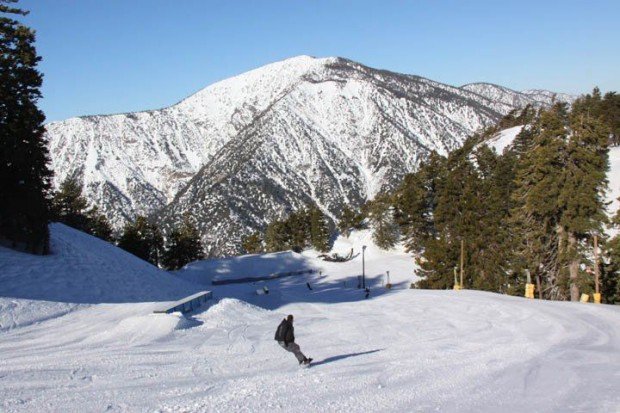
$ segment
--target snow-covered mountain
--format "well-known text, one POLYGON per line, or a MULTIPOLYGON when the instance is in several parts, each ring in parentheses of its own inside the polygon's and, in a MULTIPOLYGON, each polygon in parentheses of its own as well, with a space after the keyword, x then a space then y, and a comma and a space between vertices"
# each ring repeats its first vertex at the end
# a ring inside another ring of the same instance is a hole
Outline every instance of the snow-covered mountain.
POLYGON ((515 107, 525 107, 528 103, 537 107, 550 105, 556 102, 561 102, 570 103, 576 98, 571 95, 553 92, 545 90, 535 89, 518 92, 505 87, 488 83, 473 83, 462 86, 461 88, 478 94, 492 101, 499 102, 515 107))
POLYGON ((459 146, 468 135, 495 122, 511 110, 529 103, 536 105, 547 104, 552 100, 541 91, 522 93, 487 84, 473 84, 458 88, 414 76, 373 69, 342 58, 316 58, 301 56, 272 64, 211 85, 177 104, 160 110, 124 114, 75 118, 47 125, 48 134, 57 184, 70 175, 82 177, 86 196, 106 214, 117 228, 137 214, 159 213, 165 225, 171 227, 188 214, 196 220, 206 243, 214 254, 235 252, 242 234, 264 226, 267 222, 307 203, 316 204, 331 217, 337 217, 344 203, 359 204, 379 192, 393 187, 405 173, 411 172, 430 151, 445 153, 459 146))

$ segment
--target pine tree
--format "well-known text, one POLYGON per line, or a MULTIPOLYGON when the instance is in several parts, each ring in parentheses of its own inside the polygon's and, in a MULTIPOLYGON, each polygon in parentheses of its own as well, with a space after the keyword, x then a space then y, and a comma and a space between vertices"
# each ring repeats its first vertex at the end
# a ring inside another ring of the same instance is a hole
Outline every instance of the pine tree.
POLYGON ((395 218, 400 227, 403 234, 406 251, 418 255, 422 253, 426 240, 436 235, 436 231, 433 217, 437 202, 437 190, 439 182, 445 178, 445 163, 446 159, 433 152, 426 163, 422 163, 416 173, 407 175, 395 193, 394 199, 395 213, 395 218))
POLYGON ((380 194, 367 204, 366 208, 369 221, 373 231, 373 240, 376 245, 383 249, 389 249, 394 247, 400 240, 400 229, 395 218, 395 211, 390 196, 386 194, 380 194))
POLYGON ((27 15, 25 11, 9 6, 12 1, 0 0, 0 104, 0 200, 0 239, 4 238, 14 247, 23 246, 27 250, 34 253, 47 253, 49 248, 49 234, 48 230, 50 181, 53 173, 48 168, 48 151, 44 137, 44 115, 35 105, 41 96, 40 89, 43 78, 36 68, 40 59, 34 47, 35 37, 34 31, 8 16, 11 15, 27 15))
MULTIPOLYGON (((567 145, 566 166, 562 170, 562 175, 563 184, 558 197, 558 206, 561 212, 559 223, 561 233, 566 235, 562 256, 569 264, 570 294, 572 302, 579 300, 579 290, 587 282, 579 271, 579 263, 585 259, 587 254, 583 244, 590 239, 592 234, 600 234, 603 230, 603 225, 607 220, 605 210, 605 192, 607 188, 606 173, 608 169, 608 151, 607 147, 609 131, 599 120, 579 114, 571 117, 571 134, 567 145)), ((589 251, 591 243, 586 242, 589 251)))
POLYGON ((603 303, 614 304, 620 303, 620 236, 616 236, 608 242, 605 249, 605 254, 608 259, 603 261, 600 284, 601 282, 601 289, 600 289, 602 301, 603 303))
POLYGON ((562 171, 566 164, 566 154, 568 117, 565 108, 561 105, 556 105, 549 110, 542 111, 532 126, 533 136, 530 148, 521 155, 516 166, 515 189, 512 196, 513 206, 510 219, 512 234, 515 240, 515 256, 520 258, 513 263, 513 271, 523 283, 527 269, 535 278, 539 278, 546 297, 554 299, 564 299, 567 293, 560 279, 560 271, 564 266, 560 259, 560 241, 564 235, 559 224, 561 213, 558 203, 558 199, 562 190, 564 177, 562 171))
POLYGON ((301 252, 304 248, 308 246, 311 236, 311 216, 310 209, 306 208, 301 208, 301 209, 289 215, 289 216, 286 220, 287 231, 289 231, 290 237, 291 249, 297 252, 301 252))
POLYGON ((432 289, 443 289, 452 288, 454 283, 454 268, 456 268, 459 258, 459 247, 455 241, 447 239, 442 233, 437 237, 432 237, 425 240, 425 248, 423 256, 416 257, 416 261, 420 268, 418 275, 421 277, 417 284, 419 288, 432 289))
POLYGON ((191 262, 202 259, 204 256, 199 234, 196 228, 186 219, 181 227, 172 231, 167 241, 166 249, 163 255, 162 264, 167 270, 175 270, 181 268, 191 262))
POLYGON ((86 214, 87 222, 87 226, 86 231, 90 234, 103 240, 110 242, 114 240, 112 227, 105 215, 101 214, 96 206, 93 206, 86 214))
POLYGON ((60 186, 58 191, 54 195, 52 201, 52 215, 54 220, 83 231, 86 231, 88 226, 86 211, 88 206, 87 201, 82 195, 82 185, 75 177, 68 177, 60 186))
POLYGON ((243 237, 242 242, 242 247, 246 254, 256 254, 260 253, 264 251, 263 244, 263 240, 262 240, 260 232, 255 232, 247 236, 243 237))
POLYGON ((113 237, 112 235, 113 231, 109 222, 105 216, 101 214, 96 206, 87 209, 88 202, 82 194, 82 185, 75 177, 68 177, 60 186, 58 191, 54 193, 52 200, 52 219, 107 241, 112 241, 113 237))
POLYGON ((291 248, 292 238, 286 221, 280 220, 276 220, 269 224, 265 232, 265 248, 267 252, 274 252, 287 250, 291 248))
POLYGON ((323 252, 329 251, 330 247, 330 232, 328 223, 326 217, 320 209, 316 207, 312 207, 310 210, 310 239, 312 247, 317 250, 323 252))
POLYGON ((118 246, 136 256, 157 266, 160 264, 163 251, 163 237, 159 229, 155 224, 151 223, 144 216, 138 216, 134 223, 128 223, 124 228, 122 236, 120 237, 118 246))
POLYGON ((350 206, 345 206, 342 211, 340 219, 337 225, 338 229, 343 236, 348 237, 352 230, 356 230, 363 229, 363 222, 365 218, 361 212, 356 212, 350 206))

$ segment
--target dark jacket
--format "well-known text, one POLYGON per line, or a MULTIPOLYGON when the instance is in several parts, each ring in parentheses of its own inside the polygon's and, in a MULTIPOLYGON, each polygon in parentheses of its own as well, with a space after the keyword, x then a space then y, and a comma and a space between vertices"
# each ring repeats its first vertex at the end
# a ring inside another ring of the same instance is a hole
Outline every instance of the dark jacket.
POLYGON ((287 345, 295 341, 294 332, 294 328, 291 322, 286 319, 284 319, 277 328, 275 336, 275 340, 283 342, 287 345))

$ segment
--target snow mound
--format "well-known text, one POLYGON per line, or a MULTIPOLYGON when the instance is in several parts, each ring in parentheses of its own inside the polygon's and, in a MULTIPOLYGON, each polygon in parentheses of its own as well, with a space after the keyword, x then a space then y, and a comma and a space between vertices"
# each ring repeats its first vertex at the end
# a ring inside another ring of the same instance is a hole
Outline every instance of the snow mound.
POLYGON ((179 281, 162 270, 109 243, 61 224, 51 224, 51 254, 47 256, 35 256, 0 247, 0 262, 3 270, 0 274, 0 296, 36 300, 78 303, 110 303, 166 301, 177 299, 196 291, 191 284, 179 281))
POLYGON ((315 267, 302 255, 291 251, 284 251, 275 253, 263 254, 254 254, 218 259, 210 259, 198 261, 189 264, 175 273, 180 278, 195 283, 210 285, 212 281, 228 280, 242 278, 267 276, 271 274, 293 271, 307 270, 315 267))
POLYGON ((100 303, 127 303, 173 301, 199 290, 196 286, 175 277, 109 243, 61 224, 50 224, 51 254, 47 256, 36 256, 0 247, 0 330, 22 326, 67 314, 81 306, 100 303))
POLYGON ((254 321, 259 321, 269 317, 271 312, 262 308, 234 298, 225 298, 212 306, 205 312, 197 317, 204 322, 205 327, 210 328, 214 328, 231 327, 239 324, 240 320, 250 324, 254 321))
POLYGON ((84 340, 84 344, 99 344, 122 343, 125 345, 142 345, 157 341, 167 337, 175 331, 186 328, 192 325, 191 322, 180 313, 174 313, 170 314, 149 314, 126 317, 116 324, 112 325, 110 329, 105 330, 88 337, 84 340))

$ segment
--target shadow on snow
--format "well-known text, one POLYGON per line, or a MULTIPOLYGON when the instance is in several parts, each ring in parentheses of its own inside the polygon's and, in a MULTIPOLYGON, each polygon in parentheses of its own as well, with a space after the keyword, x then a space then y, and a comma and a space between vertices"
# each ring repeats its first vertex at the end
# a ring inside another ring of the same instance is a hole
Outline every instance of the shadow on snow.
POLYGON ((338 361, 343 359, 364 355, 375 353, 383 350, 385 349, 376 349, 374 350, 366 351, 362 352, 352 353, 329 357, 324 359, 320 361, 311 363, 313 367, 338 361))

